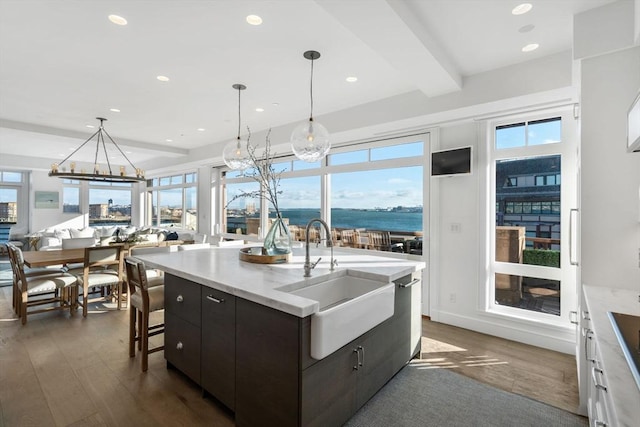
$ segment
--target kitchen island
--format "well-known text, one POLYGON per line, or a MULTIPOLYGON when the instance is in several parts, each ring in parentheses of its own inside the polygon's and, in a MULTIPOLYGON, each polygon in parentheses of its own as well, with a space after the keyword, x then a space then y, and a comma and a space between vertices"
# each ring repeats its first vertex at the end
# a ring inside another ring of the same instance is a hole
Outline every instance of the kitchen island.
POLYGON ((395 283, 394 309, 392 316, 324 358, 317 360, 310 356, 311 320, 320 309, 318 302, 281 290, 322 282, 329 274, 329 248, 312 248, 312 258, 323 257, 309 278, 303 278, 304 252, 295 248, 291 261, 285 264, 252 264, 240 260, 238 247, 143 255, 139 257, 149 266, 165 270, 165 357, 169 366, 177 368, 233 412, 237 426, 281 426, 342 425, 412 358, 419 354, 421 331, 421 272, 425 263, 336 250, 335 257, 339 263, 338 270, 348 269, 350 273, 362 277, 395 283))

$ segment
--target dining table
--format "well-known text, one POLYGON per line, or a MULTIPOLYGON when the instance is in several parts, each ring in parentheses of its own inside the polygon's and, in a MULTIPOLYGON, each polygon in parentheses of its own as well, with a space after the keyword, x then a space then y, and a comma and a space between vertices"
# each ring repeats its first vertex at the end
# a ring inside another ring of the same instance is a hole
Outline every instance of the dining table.
POLYGON ((84 248, 76 248, 72 249, 65 249, 41 251, 23 251, 24 264, 29 268, 50 266, 55 265, 62 265, 74 263, 83 263, 85 251, 84 248))

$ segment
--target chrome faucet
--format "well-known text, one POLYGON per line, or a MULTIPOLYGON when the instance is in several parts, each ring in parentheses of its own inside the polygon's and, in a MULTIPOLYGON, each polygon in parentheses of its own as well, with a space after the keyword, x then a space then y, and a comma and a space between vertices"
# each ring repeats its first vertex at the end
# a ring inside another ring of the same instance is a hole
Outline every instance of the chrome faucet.
POLYGON ((311 225, 315 222, 319 222, 324 228, 326 233, 327 239, 327 246, 331 248, 331 257, 330 270, 333 271, 336 264, 337 266, 337 260, 334 260, 333 253, 333 243, 331 237, 331 231, 325 221, 319 218, 312 218, 306 226, 305 239, 305 254, 304 273, 304 277, 311 277, 311 271, 319 262, 321 259, 320 257, 315 263, 311 263, 310 259, 309 244, 310 244, 309 237, 311 225))

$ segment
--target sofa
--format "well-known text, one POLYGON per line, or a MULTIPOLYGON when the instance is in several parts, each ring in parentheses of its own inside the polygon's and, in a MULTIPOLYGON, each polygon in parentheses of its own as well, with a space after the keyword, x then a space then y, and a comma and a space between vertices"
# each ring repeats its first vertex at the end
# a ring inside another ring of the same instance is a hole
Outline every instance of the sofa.
POLYGON ((37 250, 53 250, 57 249, 107 245, 113 242, 124 242, 153 245, 168 240, 174 240, 186 243, 205 243, 207 239, 206 235, 190 230, 185 230, 172 227, 165 228, 153 227, 119 226, 100 226, 96 227, 86 227, 81 229, 69 228, 48 228, 37 232, 39 239, 37 250))

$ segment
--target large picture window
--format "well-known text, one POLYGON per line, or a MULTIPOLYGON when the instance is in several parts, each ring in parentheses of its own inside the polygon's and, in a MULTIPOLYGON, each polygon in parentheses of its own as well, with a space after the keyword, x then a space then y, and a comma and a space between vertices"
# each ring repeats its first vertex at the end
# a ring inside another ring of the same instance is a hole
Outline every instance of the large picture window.
MULTIPOLYGON (((304 240, 306 224, 313 218, 322 218, 331 226, 334 243, 352 248, 406 252, 420 254, 422 250, 421 240, 423 227, 423 182, 424 148, 428 143, 428 134, 417 137, 375 142, 334 149, 324 162, 308 164, 291 157, 279 159, 273 169, 281 173, 279 203, 285 222, 289 224, 294 240, 304 240)), ((236 171, 229 171, 223 174, 222 191, 225 208, 221 230, 228 234, 243 234, 263 237, 267 232, 259 227, 276 216, 273 209, 259 198, 251 199, 237 196, 241 192, 260 191, 260 184, 236 171)))

